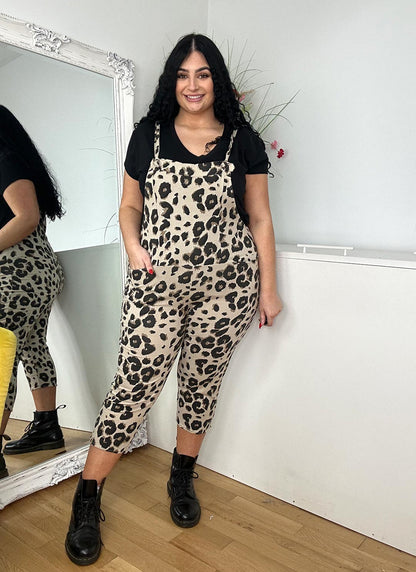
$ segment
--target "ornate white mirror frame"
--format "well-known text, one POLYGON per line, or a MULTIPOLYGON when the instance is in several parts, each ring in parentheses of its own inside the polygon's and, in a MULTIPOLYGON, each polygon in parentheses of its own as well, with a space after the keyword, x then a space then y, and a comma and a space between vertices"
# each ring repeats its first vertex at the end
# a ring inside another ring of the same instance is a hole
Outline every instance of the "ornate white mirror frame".
MULTIPOLYGON (((120 57, 114 53, 97 49, 36 25, 12 18, 0 13, 0 42, 19 47, 112 78, 113 89, 117 167, 117 184, 119 201, 122 193, 123 160, 133 125, 134 82, 134 65, 132 61, 120 57)), ((88 444, 76 450, 61 454, 48 461, 14 475, 0 480, 0 509, 20 498, 36 491, 53 485, 81 471, 88 451, 88 444)), ((133 447, 144 444, 146 437, 145 429, 143 425, 134 440, 133 447)), ((126 266, 126 257, 120 236, 120 252, 123 280, 126 266)))

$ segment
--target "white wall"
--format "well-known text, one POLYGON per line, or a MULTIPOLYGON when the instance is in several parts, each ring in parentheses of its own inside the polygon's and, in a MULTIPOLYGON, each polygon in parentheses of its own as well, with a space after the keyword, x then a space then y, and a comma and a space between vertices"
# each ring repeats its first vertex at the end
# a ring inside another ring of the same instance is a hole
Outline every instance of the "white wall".
POLYGON ((97 48, 114 52, 123 57, 131 59, 136 64, 135 116, 138 120, 146 111, 162 69, 162 62, 179 37, 193 31, 206 32, 208 4, 205 0, 134 0, 123 0, 119 3, 99 0, 53 0, 1 0, 1 12, 29 22, 35 23, 97 48))
POLYGON ((413 157, 416 146, 416 78, 414 71, 416 4, 413 0, 316 0, 268 0, 228 2, 209 0, 208 32, 213 32, 218 43, 235 40, 236 52, 247 41, 247 53, 255 53, 254 66, 265 71, 264 81, 275 81, 273 103, 284 102, 300 88, 300 93, 286 114, 292 125, 280 120, 271 131, 271 140, 277 138, 288 151, 287 157, 277 165, 282 176, 269 181, 278 241, 284 243, 350 244, 356 247, 392 250, 416 250, 415 195, 416 162, 413 157))
MULTIPOLYGON (((343 256, 333 256, 332 262, 325 256, 281 253, 279 257, 279 289, 285 302, 285 308, 273 327, 259 329, 255 321, 237 349, 224 379, 213 425, 205 440, 198 463, 332 521, 416 555, 416 497, 413 491, 416 478, 416 460, 412 452, 416 447, 414 420, 416 354, 414 350, 416 315, 416 263, 394 262, 400 267, 389 267, 389 262, 358 259, 346 263, 343 256)), ((165 390, 150 413, 149 442, 166 449, 174 447, 176 379, 171 374, 165 390)))

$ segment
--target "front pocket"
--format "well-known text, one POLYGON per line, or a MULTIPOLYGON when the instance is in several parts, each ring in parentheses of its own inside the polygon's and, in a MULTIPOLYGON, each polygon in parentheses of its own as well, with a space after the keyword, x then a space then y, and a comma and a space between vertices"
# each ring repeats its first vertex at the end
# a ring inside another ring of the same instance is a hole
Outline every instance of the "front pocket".
POLYGON ((158 270, 153 266, 153 274, 149 273, 146 268, 137 269, 133 269, 129 266, 127 277, 130 281, 133 287, 138 286, 145 286, 152 283, 155 279, 157 274, 158 274, 158 270))
POLYGON ((146 269, 135 269, 129 268, 129 272, 132 279, 135 280, 140 280, 145 272, 146 272, 146 269))

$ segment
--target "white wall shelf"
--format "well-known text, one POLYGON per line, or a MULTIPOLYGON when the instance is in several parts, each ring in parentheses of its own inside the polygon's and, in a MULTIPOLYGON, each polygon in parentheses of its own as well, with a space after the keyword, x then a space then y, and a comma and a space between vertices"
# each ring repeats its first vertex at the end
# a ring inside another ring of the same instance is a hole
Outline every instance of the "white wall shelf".
POLYGON ((324 248, 316 248, 312 251, 303 252, 303 248, 294 244, 276 244, 276 249, 277 257, 290 259, 309 260, 346 264, 358 264, 370 266, 377 266, 399 268, 416 269, 416 254, 412 252, 385 251, 383 250, 365 250, 359 249, 349 250, 345 256, 342 252, 344 247, 339 247, 339 251, 324 248))

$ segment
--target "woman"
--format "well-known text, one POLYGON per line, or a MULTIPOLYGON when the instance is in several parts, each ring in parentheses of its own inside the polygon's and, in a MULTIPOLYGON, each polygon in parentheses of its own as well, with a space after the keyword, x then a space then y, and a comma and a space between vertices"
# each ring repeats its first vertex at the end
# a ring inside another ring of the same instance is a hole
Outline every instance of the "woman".
POLYGON ((234 349, 246 332, 258 307, 260 312, 260 326, 271 326, 282 306, 276 290, 274 237, 267 192, 268 159, 262 141, 247 122, 240 108, 222 56, 212 41, 201 35, 191 34, 181 39, 168 58, 147 116, 137 125, 131 139, 125 163, 124 185, 119 218, 129 262, 129 268, 123 304, 118 372, 97 419, 86 464, 75 494, 66 550, 71 560, 79 564, 90 564, 98 558, 101 545, 99 526, 100 501, 104 480, 129 444, 139 426, 160 392, 179 351, 178 380, 177 445, 174 451, 168 489, 171 500, 171 517, 178 526, 187 527, 196 526, 200 517, 200 506, 193 487, 194 468, 201 444, 212 420, 222 379, 234 349))
MULTIPOLYGON (((52 449, 64 446, 64 439, 58 423, 56 407, 56 372, 46 341, 47 326, 52 303, 61 290, 63 283, 63 271, 45 235, 46 218, 53 220, 62 216, 63 212, 59 194, 55 185, 31 139, 19 122, 8 109, 0 105, 0 327, 13 331, 17 338, 17 352, 0 429, 0 452, 4 432, 15 401, 17 366, 22 361, 35 404, 34 420, 28 425, 21 439, 7 443, 3 454, 19 454, 45 449, 52 449)), ((0 454, 0 466, 4 464, 4 457, 0 454)))

